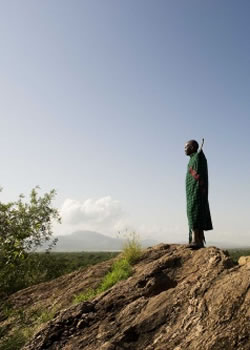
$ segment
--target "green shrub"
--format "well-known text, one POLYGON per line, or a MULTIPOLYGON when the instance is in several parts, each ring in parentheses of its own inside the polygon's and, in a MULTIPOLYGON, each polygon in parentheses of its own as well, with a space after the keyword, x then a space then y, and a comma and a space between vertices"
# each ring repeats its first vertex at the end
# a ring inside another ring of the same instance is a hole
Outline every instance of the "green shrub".
MULTIPOLYGON (((0 245, 0 298, 4 297, 24 287, 23 280, 24 275, 29 275, 27 259, 29 258, 29 252, 35 251, 46 242, 50 242, 52 235, 52 228, 53 222, 60 222, 59 210, 53 208, 51 203, 56 194, 55 189, 41 196, 38 195, 38 186, 31 191, 30 197, 28 202, 24 201, 24 196, 20 195, 18 200, 14 202, 4 203, 0 202, 0 220, 1 224, 0 245)), ((48 245, 49 250, 56 244, 57 238, 48 245)))
POLYGON ((132 265, 137 262, 140 258, 142 254, 142 247, 140 241, 139 235, 134 232, 131 233, 126 235, 126 239, 123 245, 123 249, 122 251, 124 259, 125 259, 132 265))

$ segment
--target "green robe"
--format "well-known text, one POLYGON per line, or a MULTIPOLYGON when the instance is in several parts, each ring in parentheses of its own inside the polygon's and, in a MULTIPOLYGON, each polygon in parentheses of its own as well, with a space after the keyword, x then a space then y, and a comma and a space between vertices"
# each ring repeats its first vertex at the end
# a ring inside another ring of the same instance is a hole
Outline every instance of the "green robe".
POLYGON ((202 150, 200 152, 194 153, 190 156, 190 160, 188 164, 186 179, 186 186, 187 208, 187 214, 189 227, 190 231, 195 229, 206 230, 213 230, 209 206, 208 197, 208 178, 207 161, 205 156, 202 150))

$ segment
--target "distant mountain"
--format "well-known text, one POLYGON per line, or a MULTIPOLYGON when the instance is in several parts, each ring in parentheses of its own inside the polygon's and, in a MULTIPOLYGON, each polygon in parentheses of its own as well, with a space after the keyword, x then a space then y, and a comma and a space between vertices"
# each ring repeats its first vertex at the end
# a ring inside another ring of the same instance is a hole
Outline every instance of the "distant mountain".
MULTIPOLYGON (((124 239, 118 238, 113 238, 109 236, 96 232, 92 231, 76 231, 72 233, 65 236, 57 236, 58 240, 57 244, 53 249, 53 251, 58 252, 63 252, 67 251, 71 252, 78 251, 112 251, 121 250, 123 245, 124 239)), ((218 242, 208 241, 205 247, 214 246, 223 249, 233 249, 248 248, 243 245, 228 242, 218 242)), ((142 247, 145 248, 156 245, 156 244, 161 243, 157 240, 150 239, 146 239, 141 241, 142 247)), ((38 251, 43 251, 48 247, 45 245, 38 251)), ((177 242, 180 244, 186 244, 186 242, 177 242)))
MULTIPOLYGON (((71 252, 76 251, 112 251, 121 250, 123 245, 124 240, 119 238, 113 238, 97 232, 91 231, 77 231, 65 236, 57 236, 58 240, 57 244, 53 249, 53 251, 58 252, 67 251, 71 252)), ((148 247, 156 244, 159 242, 152 240, 145 240, 141 242, 143 247, 148 247)), ((43 250, 47 248, 43 247, 43 250)))

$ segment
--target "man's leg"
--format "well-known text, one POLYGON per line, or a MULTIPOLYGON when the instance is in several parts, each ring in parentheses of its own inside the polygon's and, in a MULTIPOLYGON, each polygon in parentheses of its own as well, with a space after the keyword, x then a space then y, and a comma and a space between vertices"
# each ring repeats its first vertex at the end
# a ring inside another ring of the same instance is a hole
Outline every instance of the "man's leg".
POLYGON ((192 236, 191 243, 187 246, 191 249, 199 249, 204 247, 204 243, 205 239, 203 230, 197 229, 193 229, 191 233, 191 238, 192 236))
POLYGON ((204 247, 205 239, 204 232, 203 230, 199 230, 197 239, 199 240, 197 242, 200 247, 204 247))

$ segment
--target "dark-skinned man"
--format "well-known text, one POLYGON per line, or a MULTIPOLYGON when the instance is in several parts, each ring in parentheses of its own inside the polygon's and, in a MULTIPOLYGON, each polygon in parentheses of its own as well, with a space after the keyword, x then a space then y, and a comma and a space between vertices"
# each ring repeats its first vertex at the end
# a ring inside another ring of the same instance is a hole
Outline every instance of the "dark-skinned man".
POLYGON ((205 243, 204 230, 213 230, 208 199, 208 178, 207 161, 201 146, 200 151, 197 141, 191 140, 185 144, 185 154, 190 157, 187 169, 186 180, 187 213, 189 228, 189 243, 188 247, 191 249, 198 249, 203 248, 205 243))

